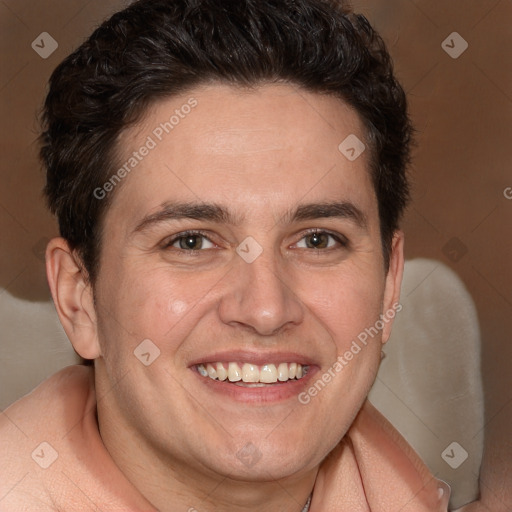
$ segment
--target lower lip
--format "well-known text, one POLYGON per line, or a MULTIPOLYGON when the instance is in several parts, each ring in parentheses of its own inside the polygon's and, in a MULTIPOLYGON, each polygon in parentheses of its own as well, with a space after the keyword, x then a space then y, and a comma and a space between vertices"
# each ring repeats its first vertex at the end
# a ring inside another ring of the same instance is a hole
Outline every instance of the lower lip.
POLYGON ((261 387, 249 387, 241 386, 225 381, 214 380, 208 377, 202 377, 193 367, 191 369, 202 384, 206 386, 211 391, 239 402, 250 403, 258 403, 281 402, 294 398, 298 400, 298 396, 308 385, 313 375, 317 372, 317 368, 310 366, 307 374, 299 380, 295 379, 290 380, 283 383, 278 383, 261 387))

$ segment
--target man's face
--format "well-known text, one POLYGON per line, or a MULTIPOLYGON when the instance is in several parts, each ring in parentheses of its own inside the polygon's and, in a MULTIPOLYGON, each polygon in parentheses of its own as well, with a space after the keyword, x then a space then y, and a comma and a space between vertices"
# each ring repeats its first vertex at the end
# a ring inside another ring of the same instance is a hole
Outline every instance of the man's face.
POLYGON ((143 451, 194 471, 246 479, 278 478, 314 468, 343 436, 363 402, 376 373, 381 351, 381 332, 355 350, 352 343, 391 306, 391 278, 386 276, 381 249, 377 202, 368 172, 368 150, 352 161, 337 147, 349 136, 366 139, 358 116, 338 99, 309 93, 286 85, 268 85, 249 91, 219 85, 194 89, 191 93, 157 103, 140 123, 121 136, 118 150, 120 167, 138 152, 116 194, 105 220, 100 270, 95 290, 101 357, 97 362, 97 387, 104 397, 99 403, 100 425, 114 424, 119 432, 130 431, 143 451), (161 126, 175 114, 168 134, 161 126), (293 376, 301 364, 304 377, 293 376), (332 369, 339 356, 345 363, 332 369), (344 357, 352 349, 353 358, 344 357))

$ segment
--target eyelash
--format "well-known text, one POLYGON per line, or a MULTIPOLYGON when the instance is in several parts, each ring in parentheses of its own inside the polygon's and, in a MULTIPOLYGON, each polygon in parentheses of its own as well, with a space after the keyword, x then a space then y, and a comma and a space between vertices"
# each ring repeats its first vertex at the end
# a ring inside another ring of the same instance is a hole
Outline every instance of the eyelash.
MULTIPOLYGON (((341 234, 332 232, 328 230, 323 230, 316 228, 312 228, 314 229, 306 230, 302 235, 301 239, 302 241, 305 237, 317 234, 320 235, 328 235, 333 239, 343 248, 348 248, 349 242, 347 238, 341 234)), ((337 248, 322 249, 325 250, 332 250, 337 248)), ((309 250, 314 250, 313 248, 309 250)))
POLYGON ((181 239, 184 239, 188 237, 195 236, 202 237, 207 240, 214 245, 218 245, 212 241, 208 235, 200 231, 191 230, 189 231, 182 232, 175 235, 170 239, 166 239, 162 245, 162 249, 175 249, 182 252, 196 253, 201 251, 199 250, 189 250, 174 248, 172 246, 181 239))
MULTIPOLYGON (((162 249, 173 249, 182 252, 196 254, 207 249, 188 249, 190 250, 172 247, 177 241, 192 236, 202 237, 215 246, 217 246, 205 232, 193 230, 177 233, 171 239, 167 239, 162 245, 162 249)), ((343 248, 347 248, 349 245, 349 241, 343 235, 326 230, 322 230, 315 228, 314 229, 306 230, 302 235, 299 241, 292 245, 296 245, 301 241, 308 236, 317 234, 320 235, 326 235, 330 237, 343 248)), ((306 248, 306 250, 319 251, 333 250, 337 247, 327 247, 329 248, 319 249, 306 248)))

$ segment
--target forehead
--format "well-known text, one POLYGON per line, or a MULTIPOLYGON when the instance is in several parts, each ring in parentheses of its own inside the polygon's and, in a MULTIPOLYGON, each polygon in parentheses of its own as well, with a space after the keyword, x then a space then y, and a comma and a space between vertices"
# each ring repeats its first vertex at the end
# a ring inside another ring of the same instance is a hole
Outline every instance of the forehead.
POLYGON ((357 154, 364 148, 365 132, 358 115, 340 99, 308 92, 289 85, 281 84, 245 89, 216 85, 194 89, 185 94, 160 101, 150 108, 142 121, 122 134, 118 143, 118 166, 128 170, 115 193, 112 209, 125 217, 143 215, 165 203, 174 201, 213 202, 229 207, 239 214, 266 207, 279 215, 279 210, 290 210, 291 203, 347 200, 359 202, 364 209, 376 211, 375 198, 368 170, 369 151, 364 150, 358 158, 353 159, 352 147, 357 154))

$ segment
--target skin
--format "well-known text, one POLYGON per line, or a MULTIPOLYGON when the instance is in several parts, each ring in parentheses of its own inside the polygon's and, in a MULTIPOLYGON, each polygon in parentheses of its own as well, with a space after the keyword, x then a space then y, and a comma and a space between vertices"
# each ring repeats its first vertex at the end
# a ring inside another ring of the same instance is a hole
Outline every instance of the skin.
POLYGON ((198 104, 119 185, 105 219, 99 274, 93 290, 64 239, 53 239, 48 248, 48 277, 61 321, 78 354, 94 360, 101 438, 119 468, 158 510, 243 511, 274 510, 300 512, 311 491, 321 463, 346 432, 365 399, 378 369, 382 344, 388 339, 392 321, 306 405, 299 403, 297 394, 277 400, 265 395, 237 397, 212 389, 190 364, 216 352, 242 350, 272 362, 276 353, 294 353, 310 362, 310 371, 299 391, 304 391, 350 348, 352 341, 398 302, 403 263, 403 234, 395 234, 389 270, 384 269, 376 199, 368 172, 368 150, 351 163, 337 148, 350 133, 365 141, 365 133, 357 114, 338 99, 305 92, 288 85, 264 85, 249 91, 213 84, 155 104, 142 121, 122 134, 117 150, 123 163, 170 114, 194 96, 198 104), (172 218, 159 222, 142 222, 169 204, 184 203, 219 205, 231 218, 204 219, 172 218), (342 202, 361 214, 323 217, 316 211, 307 218, 293 218, 299 206, 342 202), (147 367, 132 352, 146 338, 160 349, 160 356, 147 367), (235 250, 249 236, 261 246, 262 254, 249 264, 235 250), (178 235, 191 230, 202 232, 208 239, 194 238, 201 250, 180 249, 178 235), (311 229, 322 233, 320 248, 311 248, 311 229), (239 454, 257 453, 250 463, 239 454))

